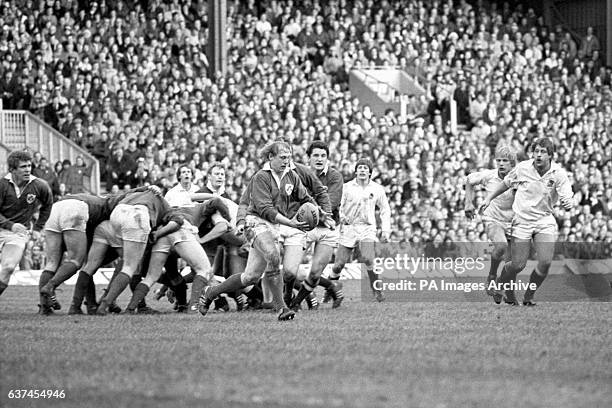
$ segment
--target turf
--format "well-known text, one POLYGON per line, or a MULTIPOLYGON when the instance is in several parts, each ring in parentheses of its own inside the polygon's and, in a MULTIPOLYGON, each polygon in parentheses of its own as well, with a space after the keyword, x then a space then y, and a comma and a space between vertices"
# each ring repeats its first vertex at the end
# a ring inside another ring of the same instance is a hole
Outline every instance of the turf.
MULTIPOLYGON (((357 282, 347 282, 348 300, 337 311, 324 304, 318 312, 303 311, 291 322, 277 322, 274 314, 261 312, 213 313, 207 316, 172 314, 168 303, 151 301, 151 305, 169 313, 156 316, 66 316, 64 309, 55 316, 42 317, 35 314, 36 287, 10 287, 0 299, 0 407, 52 406, 87 407, 380 407, 608 407, 612 405, 612 305, 608 303, 544 303, 532 308, 469 302, 451 303, 377 303, 361 301, 357 282), (65 400, 7 399, 9 389, 65 389, 65 400)), ((73 287, 67 287, 57 295, 66 309, 73 287)))

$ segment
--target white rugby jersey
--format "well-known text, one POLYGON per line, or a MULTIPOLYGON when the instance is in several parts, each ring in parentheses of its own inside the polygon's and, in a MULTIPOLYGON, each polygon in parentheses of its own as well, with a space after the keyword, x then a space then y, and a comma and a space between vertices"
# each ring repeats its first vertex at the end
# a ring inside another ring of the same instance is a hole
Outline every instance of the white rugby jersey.
POLYGON ((195 205, 191 198, 191 193, 196 193, 199 189, 198 185, 192 184, 190 190, 185 190, 182 185, 179 183, 168 191, 164 197, 170 206, 175 207, 186 207, 195 205))
POLYGON ((382 232, 391 233, 391 227, 390 206, 384 188, 378 183, 371 181, 364 187, 360 186, 355 179, 344 184, 340 208, 340 216, 344 223, 351 225, 371 225, 376 227, 375 208, 378 207, 380 211, 381 225, 382 232))
POLYGON ((549 170, 541 177, 534 166, 534 160, 532 159, 520 163, 505 177, 503 182, 507 187, 516 189, 516 193, 513 208, 516 219, 536 222, 542 218, 553 214, 553 207, 560 198, 563 203, 568 203, 568 205, 573 205, 573 191, 566 172, 558 163, 552 162, 549 170))
MULTIPOLYGON (((514 189, 510 189, 495 198, 485 210, 483 216, 499 222, 511 222, 514 215, 513 207, 514 195, 514 189)), ((497 169, 488 169, 469 174, 466 179, 471 185, 482 184, 488 194, 494 191, 498 185, 502 183, 503 179, 499 177, 499 173, 497 169)))

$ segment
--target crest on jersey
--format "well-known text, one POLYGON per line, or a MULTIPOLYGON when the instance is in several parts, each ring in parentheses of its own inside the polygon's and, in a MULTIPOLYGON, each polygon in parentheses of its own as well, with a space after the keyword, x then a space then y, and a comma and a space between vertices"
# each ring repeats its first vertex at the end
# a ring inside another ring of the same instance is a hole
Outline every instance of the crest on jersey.
POLYGON ((548 188, 553 188, 554 186, 554 180, 550 179, 549 179, 547 183, 548 188))
POLYGON ((294 185, 289 183, 285 185, 285 191, 287 195, 291 195, 292 191, 293 191, 294 185))
POLYGON ((33 204, 36 199, 36 195, 34 194, 28 194, 26 197, 26 202, 29 204, 33 204))

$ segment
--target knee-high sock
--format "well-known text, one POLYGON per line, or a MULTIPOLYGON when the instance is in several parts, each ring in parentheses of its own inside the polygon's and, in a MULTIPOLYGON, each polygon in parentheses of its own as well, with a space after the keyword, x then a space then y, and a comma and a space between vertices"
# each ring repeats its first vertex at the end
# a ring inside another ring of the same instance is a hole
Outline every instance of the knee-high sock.
POLYGON ((532 271, 532 272, 530 276, 530 287, 532 283, 536 283, 536 288, 535 290, 529 289, 527 289, 524 295, 524 299, 527 301, 532 299, 535 293, 535 292, 541 285, 545 279, 547 275, 541 274, 537 267, 532 271))
POLYGON ((378 275, 376 275, 372 269, 367 269, 367 273, 369 280, 371 288, 374 290, 374 284, 377 279, 378 281, 378 275))
MULTIPOLYGON (((207 298, 212 299, 217 297, 223 293, 229 293, 241 289, 245 286, 242 281, 242 274, 236 274, 231 276, 219 285, 212 287, 208 292, 207 298)), ((282 294, 282 287, 281 292, 282 294)))
POLYGON ((187 286, 184 280, 180 279, 182 280, 171 288, 175 292, 176 302, 177 304, 182 306, 187 304, 187 286))
POLYGON ((197 274, 194 278, 191 290, 191 293, 190 304, 193 305, 197 304, 199 298, 203 290, 208 283, 206 279, 202 276, 197 274))
POLYGON ((64 262, 58 269, 55 275, 50 279, 49 283, 53 285, 53 289, 57 287, 70 278, 78 271, 79 267, 78 265, 72 262, 64 262))
POLYGON ((276 310, 280 310, 286 306, 283 295, 283 278, 280 271, 271 273, 267 271, 264 279, 267 279, 269 286, 270 291, 272 292, 273 301, 276 310))
POLYGON ((132 297, 127 307, 127 309, 131 310, 135 310, 141 302, 146 296, 150 289, 149 286, 142 282, 141 282, 136 285, 133 291, 132 297))
POLYGON ((293 292, 295 281, 296 283, 296 278, 294 277, 286 277, 284 283, 284 300, 285 304, 289 304, 290 303, 293 296, 293 292))
POLYGON ((47 270, 43 270, 40 276, 39 281, 39 290, 43 287, 52 279, 55 274, 54 272, 47 270))
POLYGON ((292 301, 291 306, 298 305, 312 292, 317 285, 318 281, 316 282, 309 277, 302 283, 299 291, 295 298, 292 301))
POLYGON ((87 305, 93 307, 97 305, 95 284, 92 276, 87 275, 89 276, 89 277, 87 286, 85 294, 85 299, 87 303, 87 305))
MULTIPOLYGON (((83 271, 80 271, 78 276, 73 295, 72 304, 75 308, 80 308, 82 304, 88 290, 90 281, 93 281, 92 277, 83 271)), ((89 298, 88 300, 88 306, 89 304, 89 298)))
POLYGON ((118 297, 125 289, 129 285, 131 278, 126 274, 121 272, 116 275, 112 281, 109 286, 108 291, 104 299, 108 305, 114 303, 118 297))

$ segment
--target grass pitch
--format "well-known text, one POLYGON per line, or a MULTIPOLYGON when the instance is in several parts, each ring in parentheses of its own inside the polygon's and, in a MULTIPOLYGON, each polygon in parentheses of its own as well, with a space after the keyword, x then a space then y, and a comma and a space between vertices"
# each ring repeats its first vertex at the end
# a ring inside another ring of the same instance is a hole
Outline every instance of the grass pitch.
MULTIPOLYGON (((56 316, 44 317, 36 315, 37 287, 10 287, 0 299, 0 407, 333 407, 610 407, 612 402, 612 303, 544 303, 534 308, 502 306, 491 303, 377 303, 361 301, 358 282, 346 283, 347 299, 340 309, 332 310, 326 304, 317 312, 302 311, 293 322, 277 322, 274 314, 261 312, 213 313, 207 316, 172 314, 169 303, 149 300, 150 305, 169 313, 157 316, 64 316, 73 287, 65 287, 57 295, 64 308, 56 316), (65 399, 7 399, 10 389, 65 389, 65 399)), ((125 305, 127 298, 124 293, 119 303, 125 305)))

